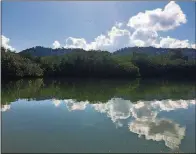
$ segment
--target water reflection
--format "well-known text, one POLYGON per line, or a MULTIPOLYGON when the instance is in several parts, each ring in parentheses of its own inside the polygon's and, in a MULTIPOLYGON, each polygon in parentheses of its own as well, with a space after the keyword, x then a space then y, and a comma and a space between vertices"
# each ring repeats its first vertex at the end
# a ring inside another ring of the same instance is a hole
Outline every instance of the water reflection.
POLYGON ((119 120, 128 118, 131 116, 136 119, 147 119, 152 120, 156 118, 157 114, 161 112, 162 111, 167 111, 167 112, 178 109, 187 109, 189 105, 194 104, 195 104, 195 100, 180 100, 172 101, 174 100, 150 101, 140 101, 132 103, 132 102, 128 100, 124 100, 120 98, 114 98, 104 104, 92 104, 92 105, 96 111, 98 111, 102 113, 106 113, 107 116, 111 118, 111 119, 114 123, 119 120))
POLYGON ((58 107, 61 103, 61 101, 56 99, 52 99, 52 103, 56 106, 54 107, 58 107))
POLYGON ((114 98, 105 103, 99 102, 95 104, 90 104, 88 101, 78 102, 75 100, 70 99, 66 100, 62 100, 65 102, 66 106, 69 111, 80 110, 85 110, 88 103, 96 111, 106 114, 116 126, 120 127, 124 126, 122 120, 125 120, 129 118, 133 118, 131 122, 127 123, 129 130, 133 133, 138 134, 138 137, 145 136, 145 140, 164 141, 166 146, 172 149, 178 149, 181 142, 185 135, 185 127, 181 127, 180 125, 176 123, 171 120, 162 118, 157 118, 157 115, 161 112, 166 111, 164 112, 169 112, 173 110, 182 109, 187 109, 191 105, 195 105, 195 100, 179 100, 173 101, 173 100, 151 101, 140 101, 132 103, 132 102, 128 100, 124 100, 120 98, 114 98))
POLYGON ((68 99, 69 100, 64 100, 65 104, 66 104, 67 108, 69 111, 78 110, 84 110, 85 109, 87 104, 89 104, 89 102, 87 101, 83 101, 77 102, 76 100, 68 99))
POLYGON ((155 119, 151 120, 145 119, 136 119, 129 124, 129 130, 134 133, 138 134, 139 138, 140 137, 143 135, 144 135, 146 140, 163 141, 164 141, 166 146, 172 149, 177 149, 181 143, 181 140, 184 138, 185 134, 185 127, 180 127, 180 125, 170 120, 166 119, 155 119))
MULTIPOLYGON (((124 127, 123 123, 126 124, 131 132, 138 134, 138 137, 144 136, 146 140, 160 141, 164 141, 166 146, 172 149, 178 148, 181 142, 185 135, 185 127, 181 126, 177 123, 169 119, 161 118, 157 118, 157 115, 162 112, 169 112, 173 110, 183 109, 187 109, 190 105, 195 105, 195 100, 172 100, 168 99, 166 100, 142 101, 132 102, 129 100, 125 100, 121 98, 113 98, 105 103, 99 102, 92 104, 88 101, 77 101, 73 99, 67 99, 63 100, 53 99, 51 101, 54 106, 59 107, 62 103, 70 111, 85 110, 88 105, 95 111, 106 114, 117 127, 124 127), (126 123, 122 121, 126 120, 126 123)), ((1 105, 1 112, 5 112, 9 110, 12 105, 1 105)))
POLYGON ((1 105, 1 111, 4 112, 10 109, 11 105, 5 104, 6 105, 1 105))
POLYGON ((97 111, 101 113, 105 113, 110 119, 111 117, 112 122, 116 124, 116 125, 121 127, 122 126, 124 125, 121 122, 121 120, 129 118, 131 115, 131 114, 130 110, 133 105, 130 101, 121 99, 122 98, 114 98, 110 100, 106 103, 102 104, 103 103, 92 104, 92 107, 97 111))
MULTIPOLYGON (((117 84, 105 82, 101 83, 94 82, 90 83, 80 83, 58 82, 46 83, 42 80, 37 80, 32 82, 17 82, 17 84, 11 83, 5 86, 2 92, 2 96, 4 104, 1 104, 1 111, 5 113, 13 107, 17 108, 17 104, 24 105, 23 103, 29 103, 31 106, 30 111, 34 112, 33 107, 36 106, 37 112, 41 115, 47 115, 48 110, 55 110, 52 113, 50 118, 54 118, 63 114, 62 118, 58 118, 64 121, 55 121, 59 124, 54 123, 50 123, 54 128, 59 129, 58 127, 67 120, 68 125, 70 122, 70 129, 76 125, 78 126, 83 125, 84 121, 91 119, 88 124, 91 125, 91 121, 95 125, 97 119, 92 119, 90 114, 99 113, 97 118, 107 116, 109 120, 101 125, 104 127, 108 121, 114 123, 115 127, 120 127, 119 130, 123 130, 125 128, 128 132, 128 134, 135 134, 136 138, 141 137, 146 140, 162 142, 170 149, 178 149, 182 141, 190 132, 193 133, 191 129, 187 131, 188 127, 177 122, 172 117, 166 118, 162 115, 174 111, 186 111, 190 107, 195 105, 195 88, 193 84, 182 84, 180 85, 175 83, 169 84, 150 84, 134 82, 129 83, 125 82, 117 84), (81 120, 78 116, 82 116, 83 112, 76 112, 86 110, 90 109, 81 120), (69 118, 69 116, 73 116, 75 113, 76 118, 69 118), (46 106, 38 106, 42 103, 46 104, 46 106), (71 121, 70 119, 76 119, 76 123, 71 121), (60 108, 65 108, 62 110, 56 110, 60 108), (78 118, 81 122, 77 123, 78 118), (63 115, 67 113, 67 117, 63 115)), ((34 114, 33 112, 32 117, 27 116, 27 122, 31 118, 33 119, 34 114)), ((86 124, 85 127, 88 132, 94 131, 91 128, 87 129, 86 124)), ((29 105, 24 106, 20 111, 21 113, 26 106, 29 110, 29 105)), ((34 125, 39 125, 41 124, 35 121, 34 125)), ((10 110, 7 115, 12 114, 10 110)), ((102 122, 102 118, 97 120, 102 122)), ((112 127, 107 130, 114 128, 112 123, 112 127)), ((44 122, 47 117, 44 117, 44 122)), ((134 141, 136 141, 132 135, 134 141)))

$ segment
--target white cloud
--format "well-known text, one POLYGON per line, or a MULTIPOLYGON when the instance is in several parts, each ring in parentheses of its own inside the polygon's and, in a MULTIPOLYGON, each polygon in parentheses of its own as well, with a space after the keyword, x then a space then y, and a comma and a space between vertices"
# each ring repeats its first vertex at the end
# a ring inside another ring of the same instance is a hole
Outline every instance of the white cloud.
POLYGON ((66 45, 63 47, 68 48, 79 48, 86 49, 87 48, 87 44, 85 39, 83 38, 76 38, 70 37, 66 39, 66 45))
POLYGON ((10 41, 11 40, 3 35, 1 35, 2 48, 3 46, 6 50, 7 49, 11 51, 14 51, 15 50, 10 44, 9 46, 10 41))
POLYGON ((132 42, 134 46, 156 46, 156 45, 158 38, 158 33, 156 31, 144 28, 140 28, 140 29, 135 30, 132 35, 131 38, 131 42, 132 42))
POLYGON ((196 44, 191 44, 191 48, 196 49, 196 44))
POLYGON ((128 47, 138 46, 143 47, 154 46, 152 47, 172 48, 191 48, 195 47, 195 45, 190 43, 188 40, 180 40, 173 38, 169 37, 159 37, 158 33, 155 31, 151 29, 144 28, 136 29, 131 35, 131 32, 127 29, 121 29, 115 26, 113 26, 109 32, 105 35, 102 34, 95 38, 93 42, 87 43, 87 41, 83 38, 77 38, 69 37, 66 41, 66 45, 63 47, 68 48, 81 48, 85 50, 106 50, 112 52, 117 50, 121 48, 128 47))
POLYGON ((176 28, 182 24, 186 23, 186 16, 181 9, 180 6, 173 1, 171 1, 166 5, 164 9, 158 8, 154 10, 148 10, 143 13, 141 12, 137 14, 137 15, 130 18, 128 24, 126 25, 136 29, 141 28, 146 28, 157 31, 165 31, 176 28))
POLYGON ((120 29, 114 26, 113 26, 111 30, 111 31, 108 32, 108 35, 111 42, 111 45, 110 50, 115 50, 119 49, 119 45, 121 48, 126 47, 130 45, 130 39, 131 35, 130 31, 129 31, 125 29, 120 29))
POLYGON ((130 35, 131 37, 130 31, 129 31, 125 29, 121 29, 115 26, 113 26, 110 31, 108 31, 107 35, 104 35, 102 34, 95 38, 93 42, 87 43, 87 41, 83 38, 76 38, 70 37, 66 39, 66 45, 63 47, 68 48, 81 48, 87 50, 99 50, 97 49, 103 50, 114 51, 118 49, 120 48, 118 47, 125 47, 129 46, 130 42, 130 35))
POLYGON ((186 16, 181 9, 180 6, 173 1, 170 1, 163 9, 157 8, 159 9, 149 10, 143 13, 141 12, 135 16, 131 17, 127 25, 125 25, 121 22, 116 22, 114 26, 105 34, 100 34, 99 36, 95 37, 93 41, 89 42, 86 41, 85 38, 80 38, 68 37, 65 43, 64 48, 81 48, 85 50, 106 50, 110 52, 113 52, 121 48, 128 47, 138 46, 143 47, 154 46, 152 47, 173 48, 195 48, 195 44, 190 43, 188 40, 180 40, 175 38, 169 37, 163 37, 159 36, 158 31, 165 31, 173 29, 181 25, 182 24, 186 23, 186 16))
POLYGON ((180 40, 172 38, 168 36, 164 38, 162 37, 161 36, 160 41, 159 46, 163 48, 190 48, 192 47, 188 40, 180 40))
POLYGON ((60 48, 61 45, 60 45, 59 41, 54 41, 53 45, 52 43, 54 49, 60 48))

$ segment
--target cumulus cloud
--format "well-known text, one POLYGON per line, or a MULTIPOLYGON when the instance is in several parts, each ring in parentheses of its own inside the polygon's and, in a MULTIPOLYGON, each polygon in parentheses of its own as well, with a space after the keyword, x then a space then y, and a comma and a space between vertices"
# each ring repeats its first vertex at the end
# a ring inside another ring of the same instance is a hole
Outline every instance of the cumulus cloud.
POLYGON ((180 127, 180 125, 171 121, 172 120, 162 119, 156 119, 152 121, 150 120, 142 120, 138 119, 134 121, 132 121, 129 125, 129 130, 134 133, 138 134, 139 137, 143 135, 143 137, 144 135, 146 140, 163 141, 164 141, 166 146, 172 149, 177 149, 181 143, 181 140, 184 138, 185 134, 185 127, 180 127))
POLYGON ((162 36, 159 44, 160 47, 167 48, 192 48, 192 46, 189 42, 188 40, 180 40, 172 38, 168 36, 164 38, 162 36))
POLYGON ((191 48, 196 49, 196 44, 191 44, 191 48))
POLYGON ((142 47, 146 47, 151 46, 161 48, 195 48, 195 44, 193 44, 187 40, 180 40, 175 38, 169 37, 163 37, 159 36, 158 31, 167 31, 176 28, 182 24, 187 23, 186 16, 181 9, 180 6, 173 1, 170 1, 163 9, 159 8, 152 10, 145 11, 144 13, 141 12, 134 16, 130 18, 127 24, 120 22, 116 22, 114 26, 108 31, 104 34, 101 34, 93 39, 90 43, 84 38, 68 37, 65 42, 64 48, 81 48, 85 50, 106 50, 110 52, 113 52, 121 48, 137 46, 142 47))
POLYGON ((95 38, 93 42, 87 43, 87 41, 83 38, 76 38, 70 37, 66 39, 66 45, 63 47, 68 48, 81 48, 87 50, 99 50, 97 49, 104 50, 113 51, 119 49, 119 47, 124 47, 129 46, 130 42, 130 35, 131 37, 130 31, 129 31, 125 29, 121 29, 115 26, 113 26, 110 31, 108 31, 107 35, 104 35, 102 34, 95 38))
POLYGON ((60 45, 59 41, 54 41, 53 45, 52 43, 54 49, 59 48, 60 48, 61 45, 60 45))
POLYGON ((11 40, 3 35, 1 35, 1 42, 2 44, 0 45, 6 49, 11 50, 9 51, 14 51, 15 50, 10 44, 9 46, 10 41, 11 40))
POLYGON ((85 39, 83 38, 76 38, 70 37, 66 39, 66 45, 63 47, 68 48, 78 48, 87 49, 87 43, 85 39))
POLYGON ((135 30, 132 35, 131 38, 131 40, 134 46, 156 46, 158 38, 158 33, 156 31, 144 28, 140 28, 140 29, 135 30))
POLYGON ((141 28, 146 28, 157 31, 165 31, 176 28, 182 24, 186 23, 186 16, 181 9, 180 6, 173 1, 171 1, 166 5, 164 9, 158 8, 154 10, 148 10, 143 13, 141 12, 137 14, 137 15, 130 18, 128 24, 126 25, 136 29, 141 28))

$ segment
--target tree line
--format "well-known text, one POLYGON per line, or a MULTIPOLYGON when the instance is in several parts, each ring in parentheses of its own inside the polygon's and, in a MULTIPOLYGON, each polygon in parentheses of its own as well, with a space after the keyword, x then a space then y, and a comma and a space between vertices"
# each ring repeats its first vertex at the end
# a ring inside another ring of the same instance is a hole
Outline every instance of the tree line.
POLYGON ((168 52, 167 54, 151 55, 143 53, 134 52, 130 52, 130 54, 122 55, 124 54, 116 54, 110 53, 106 51, 86 51, 82 49, 74 49, 70 52, 62 55, 57 55, 47 56, 43 57, 33 56, 29 53, 14 53, 8 50, 5 50, 2 46, 1 51, 1 61, 2 77, 5 78, 37 77, 90 77, 97 78, 95 77, 112 78, 121 78, 128 77, 126 78, 149 77, 181 77, 185 78, 190 77, 196 77, 196 65, 194 59, 188 59, 185 55, 184 57, 180 49, 173 52, 168 52))

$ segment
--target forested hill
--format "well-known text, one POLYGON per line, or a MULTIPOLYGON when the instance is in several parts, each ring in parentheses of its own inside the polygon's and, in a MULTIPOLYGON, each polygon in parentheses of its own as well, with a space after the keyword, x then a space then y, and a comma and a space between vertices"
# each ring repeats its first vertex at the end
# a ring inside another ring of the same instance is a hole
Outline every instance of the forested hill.
MULTIPOLYGON (((145 47, 126 47, 128 48, 123 48, 116 51, 112 53, 116 55, 126 55, 136 53, 142 53, 150 55, 162 55, 167 54, 170 52, 175 52, 181 50, 184 56, 188 56, 189 59, 195 58, 196 54, 196 50, 195 49, 187 48, 173 49, 167 48, 163 48, 145 47)), ((21 51, 20 54, 29 54, 33 56, 37 56, 41 57, 46 56, 61 55, 66 54, 73 51, 85 51, 82 49, 69 49, 61 48, 55 49, 38 46, 36 47, 31 48, 21 51)))
POLYGON ((191 59, 196 57, 196 49, 190 48, 172 48, 174 49, 168 48, 163 48, 147 47, 126 47, 128 48, 123 48, 118 50, 114 52, 114 54, 121 55, 126 55, 134 53, 142 53, 150 55, 164 55, 172 52, 176 52, 180 50, 184 56, 189 56, 187 57, 191 59))
MULTIPOLYGON (((2 77, 6 79, 10 77, 12 78, 31 77, 49 77, 53 76, 54 77, 58 76, 67 77, 90 77, 97 78, 95 77, 112 78, 121 78, 128 77, 126 78, 148 77, 152 78, 161 77, 168 77, 177 78, 182 77, 186 79, 189 78, 196 78, 196 66, 195 59, 187 57, 182 53, 186 51, 180 49, 170 52, 166 54, 149 54, 142 52, 133 51, 132 53, 125 56, 123 54, 119 54, 120 51, 116 52, 113 54, 109 52, 105 51, 86 51, 82 49, 60 49, 60 51, 67 51, 67 54, 57 55, 54 54, 49 56, 33 56, 29 50, 29 52, 15 53, 3 48, 1 50, 1 65, 2 77)), ((50 49, 50 53, 57 50, 50 49)), ((38 47, 41 49, 43 47, 38 47)))
POLYGON ((32 56, 37 56, 41 57, 46 56, 58 55, 62 55, 68 53, 72 51, 72 49, 59 48, 57 49, 48 48, 46 47, 37 46, 35 47, 29 48, 24 50, 19 53, 22 54, 30 54, 32 56))

